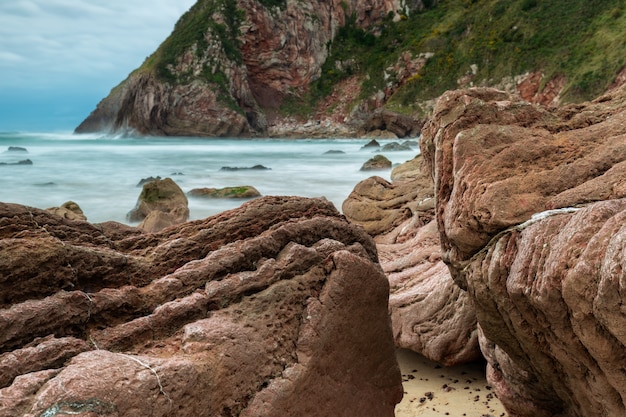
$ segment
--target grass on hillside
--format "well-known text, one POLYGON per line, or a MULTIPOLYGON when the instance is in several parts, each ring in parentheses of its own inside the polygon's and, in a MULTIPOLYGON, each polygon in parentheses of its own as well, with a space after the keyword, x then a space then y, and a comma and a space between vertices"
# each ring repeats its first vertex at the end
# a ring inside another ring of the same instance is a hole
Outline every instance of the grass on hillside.
POLYGON ((313 100, 328 94, 336 82, 355 73, 362 75, 364 80, 363 98, 384 87, 384 69, 396 63, 401 53, 409 51, 414 55, 430 52, 434 54, 423 69, 396 92, 388 105, 406 112, 419 111, 414 107, 416 101, 434 98, 449 89, 457 88, 457 80, 470 72, 471 64, 477 67, 474 84, 493 84, 505 77, 539 69, 545 74, 544 82, 558 75, 565 77, 567 81, 563 95, 564 102, 576 102, 590 99, 602 93, 614 79, 618 71, 626 65, 626 7, 621 0, 553 0, 549 1, 529 0, 442 0, 428 10, 405 17, 394 24, 389 18, 377 29, 381 35, 375 36, 356 27, 352 21, 340 31, 330 47, 331 54, 324 67, 320 78, 311 89, 313 100), (338 69, 335 62, 345 63, 338 69))

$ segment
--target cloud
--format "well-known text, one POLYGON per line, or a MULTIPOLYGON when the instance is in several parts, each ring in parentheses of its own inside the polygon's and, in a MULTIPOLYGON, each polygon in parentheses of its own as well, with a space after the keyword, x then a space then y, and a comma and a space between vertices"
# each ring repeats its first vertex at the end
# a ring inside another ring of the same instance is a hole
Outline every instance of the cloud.
POLYGON ((0 132, 7 126, 20 129, 15 120, 43 119, 54 113, 54 101, 61 103, 68 108, 78 109, 78 115, 66 118, 74 123, 87 115, 104 96, 145 60, 171 32, 177 19, 194 4, 196 0, 10 0, 0 2, 0 101, 0 132))
POLYGON ((129 72, 140 65, 143 61, 171 32, 177 20, 196 0, 100 0, 13 0, 0 3, 0 89, 3 85, 50 86, 56 83, 70 85, 78 78, 111 81, 112 79, 123 80, 129 72))

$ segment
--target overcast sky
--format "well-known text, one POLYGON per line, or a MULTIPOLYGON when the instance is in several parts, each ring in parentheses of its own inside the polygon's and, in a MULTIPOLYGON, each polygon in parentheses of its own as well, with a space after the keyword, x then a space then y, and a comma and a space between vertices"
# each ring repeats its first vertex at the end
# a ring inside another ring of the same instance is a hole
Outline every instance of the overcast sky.
POLYGON ((0 131, 71 131, 88 115, 108 92, 144 61, 171 32, 176 21, 197 0, 0 0, 0 131))

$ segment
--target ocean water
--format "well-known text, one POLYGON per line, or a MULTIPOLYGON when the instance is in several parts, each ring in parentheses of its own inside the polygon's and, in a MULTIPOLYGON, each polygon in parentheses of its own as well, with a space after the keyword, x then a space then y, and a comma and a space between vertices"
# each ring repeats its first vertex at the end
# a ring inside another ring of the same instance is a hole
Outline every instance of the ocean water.
MULTIPOLYGON (((361 148, 369 139, 217 139, 195 138, 119 138, 96 135, 17 133, 0 133, 0 201, 21 204, 44 209, 62 204, 70 200, 77 202, 90 222, 96 223, 111 220, 129 224, 125 216, 135 205, 142 188, 137 186, 141 179, 149 177, 171 177, 185 193, 194 188, 252 185, 263 195, 295 195, 309 197, 326 197, 340 210, 343 202, 358 182, 374 174, 389 179, 390 171, 359 171, 362 164, 377 153, 361 148), (221 167, 250 167, 259 164, 271 169, 262 171, 254 170, 224 171, 221 167), (28 152, 8 152, 9 147, 24 147, 28 152), (24 159, 32 160, 32 165, 13 165, 24 159), (344 153, 326 153, 332 150, 344 153)), ((243 201, 228 199, 201 199, 189 197, 190 219, 199 219, 239 206, 243 201)), ((411 151, 382 152, 395 164, 404 162, 415 157, 420 151, 416 147, 411 151)), ((391 141, 381 140, 382 145, 391 141)))

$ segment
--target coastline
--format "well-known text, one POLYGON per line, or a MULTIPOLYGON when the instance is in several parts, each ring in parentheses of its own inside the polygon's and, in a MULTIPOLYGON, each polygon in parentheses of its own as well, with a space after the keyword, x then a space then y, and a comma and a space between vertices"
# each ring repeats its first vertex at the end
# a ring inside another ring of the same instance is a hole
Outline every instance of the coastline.
POLYGON ((402 375, 404 394, 402 401, 396 406, 395 413, 396 417, 434 417, 443 416, 466 417, 507 417, 506 411, 485 379, 484 364, 475 363, 446 368, 433 362, 410 350, 398 349, 396 354, 402 375))

